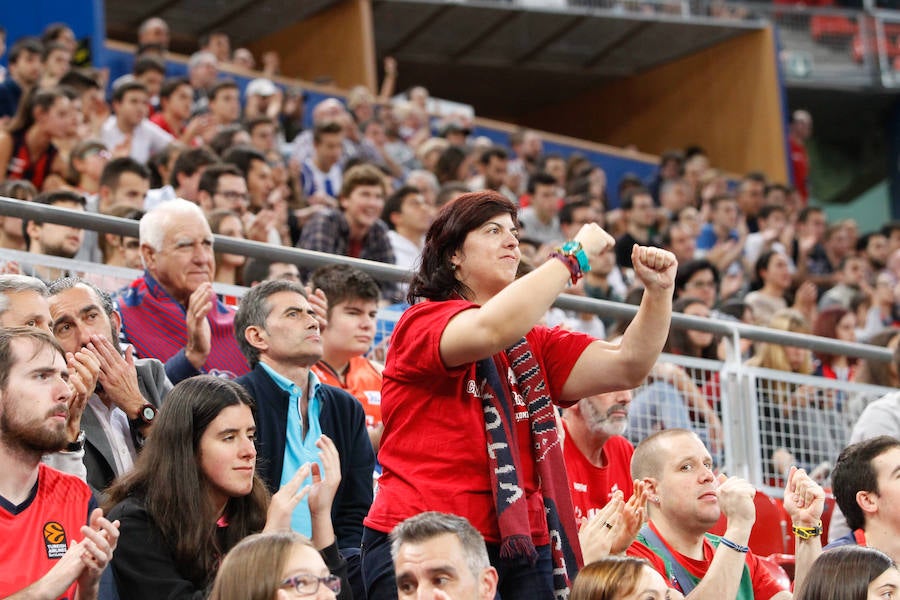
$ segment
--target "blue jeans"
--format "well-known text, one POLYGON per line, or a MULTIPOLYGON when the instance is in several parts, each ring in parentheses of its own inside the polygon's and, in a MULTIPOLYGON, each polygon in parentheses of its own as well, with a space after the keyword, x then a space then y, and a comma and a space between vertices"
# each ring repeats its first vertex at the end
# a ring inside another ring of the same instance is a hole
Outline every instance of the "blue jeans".
MULTIPOLYGON (((552 567, 552 557, 549 545, 537 547, 539 557, 536 565, 532 567, 525 561, 508 561, 499 559, 499 546, 488 543, 487 548, 491 564, 498 570, 499 582, 496 600, 504 598, 511 600, 525 599, 536 600, 553 599, 552 567)), ((398 596, 396 586, 394 569, 390 554, 390 541, 388 535, 365 527, 362 539, 362 561, 363 577, 367 591, 367 600, 396 600, 398 596)))

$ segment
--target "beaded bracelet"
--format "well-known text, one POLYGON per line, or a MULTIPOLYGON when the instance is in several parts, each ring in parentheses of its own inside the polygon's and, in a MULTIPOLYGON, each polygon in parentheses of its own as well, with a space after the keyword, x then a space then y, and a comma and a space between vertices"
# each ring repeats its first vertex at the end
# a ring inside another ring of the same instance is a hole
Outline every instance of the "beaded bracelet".
POLYGON ((740 553, 748 553, 750 549, 748 546, 744 546, 736 543, 724 537, 720 537, 720 543, 727 547, 740 553))
POLYGON ((560 260, 567 267, 570 273, 570 281, 573 286, 583 277, 583 272, 581 269, 577 258, 571 255, 566 255, 559 252, 553 252, 548 256, 560 260))

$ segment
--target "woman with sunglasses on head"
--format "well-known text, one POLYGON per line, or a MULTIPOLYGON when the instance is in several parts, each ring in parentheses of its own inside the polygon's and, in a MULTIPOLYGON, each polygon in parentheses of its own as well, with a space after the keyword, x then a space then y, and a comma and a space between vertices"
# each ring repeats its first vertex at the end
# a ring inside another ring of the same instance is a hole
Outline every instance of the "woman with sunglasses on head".
POLYGON ((676 259, 662 249, 636 246, 631 250, 636 272, 646 288, 639 311, 620 342, 612 344, 583 334, 536 325, 557 297, 589 269, 588 257, 611 249, 614 239, 594 223, 583 226, 572 241, 563 245, 544 264, 516 279, 521 258, 516 206, 496 191, 481 191, 463 195, 443 207, 427 234, 420 267, 409 288, 409 300, 424 299, 405 311, 394 329, 382 387, 384 434, 378 456, 384 470, 363 533, 363 571, 370 600, 397 597, 388 534, 400 521, 424 511, 448 512, 467 518, 486 540, 491 563, 499 572, 499 591, 504 598, 542 599, 565 593, 582 559, 556 426, 554 403, 567 406, 589 395, 633 387, 643 381, 662 349, 669 326, 676 259), (551 548, 551 538, 561 542, 551 548))
POLYGON ((248 535, 262 531, 290 531, 290 515, 297 503, 308 494, 312 520, 312 539, 330 567, 338 570, 346 567, 337 552, 330 514, 332 501, 340 480, 339 458, 332 442, 324 437, 318 442, 325 470, 324 475, 316 464, 302 466, 295 477, 270 499, 256 468, 254 401, 241 386, 229 380, 203 375, 185 380, 172 389, 154 421, 153 435, 148 438, 132 472, 116 481, 108 492, 108 507, 124 526, 112 569, 120 598, 132 600, 179 599, 199 600, 206 597, 224 554, 248 535), (301 488, 302 481, 312 474, 312 484, 301 488))

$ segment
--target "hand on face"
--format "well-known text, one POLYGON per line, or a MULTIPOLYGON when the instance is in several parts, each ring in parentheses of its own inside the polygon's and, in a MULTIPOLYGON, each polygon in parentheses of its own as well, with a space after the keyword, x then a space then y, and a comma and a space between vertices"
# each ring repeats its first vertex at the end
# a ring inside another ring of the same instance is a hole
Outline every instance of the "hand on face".
POLYGON ((91 351, 82 349, 75 353, 66 353, 67 365, 70 373, 69 384, 72 393, 68 401, 69 414, 67 420, 67 429, 70 441, 74 441, 80 430, 80 421, 88 399, 94 393, 101 367, 100 362, 91 351))
POLYGON ((106 336, 96 335, 91 335, 87 348, 98 360, 100 365, 99 380, 103 391, 101 397, 112 402, 127 414, 131 414, 130 408, 136 409, 143 404, 143 398, 141 394, 133 359, 133 349, 129 346, 123 356, 106 336))

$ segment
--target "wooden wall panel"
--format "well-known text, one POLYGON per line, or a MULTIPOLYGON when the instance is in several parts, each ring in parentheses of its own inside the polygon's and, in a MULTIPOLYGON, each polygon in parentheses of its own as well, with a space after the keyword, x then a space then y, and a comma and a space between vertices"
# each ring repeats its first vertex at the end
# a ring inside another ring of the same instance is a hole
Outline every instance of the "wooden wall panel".
POLYGON ((643 152, 658 154, 670 148, 682 148, 690 144, 699 144, 708 150, 715 166, 735 173, 762 170, 775 180, 787 182, 784 115, 772 31, 768 28, 742 35, 671 63, 652 69, 637 76, 618 81, 520 117, 519 121, 531 126, 617 146, 635 145, 643 152))
POLYGON ((331 78, 335 86, 348 89, 356 85, 365 85, 372 90, 376 90, 376 74, 375 51, 371 7, 368 0, 345 0, 322 12, 255 42, 249 48, 257 57, 268 50, 275 50, 280 54, 282 71, 284 75, 310 81, 331 78))

